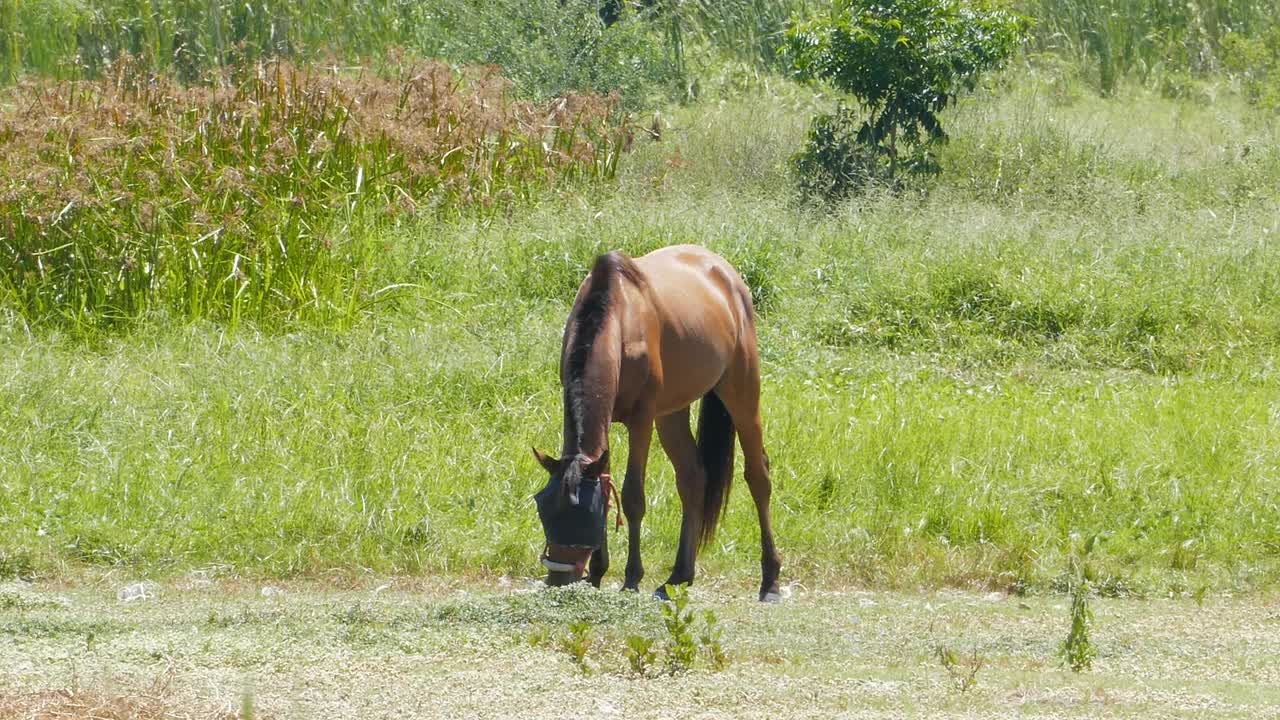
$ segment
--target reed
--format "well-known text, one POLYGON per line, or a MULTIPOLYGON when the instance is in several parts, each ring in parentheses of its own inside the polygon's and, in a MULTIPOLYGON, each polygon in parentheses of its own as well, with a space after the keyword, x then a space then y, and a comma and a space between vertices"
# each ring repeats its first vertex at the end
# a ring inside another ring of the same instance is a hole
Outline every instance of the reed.
POLYGON ((1223 40, 1231 33, 1257 34, 1277 21, 1276 4, 1260 0, 1021 0, 1021 10, 1036 20, 1034 42, 1037 49, 1059 52, 1079 61, 1095 75, 1100 87, 1106 93, 1113 91, 1118 80, 1127 75, 1149 78, 1152 74, 1172 70, 1199 73, 1219 70, 1222 63, 1223 40))
POLYGON ((523 201, 548 185, 612 176, 627 132, 613 120, 615 99, 572 95, 541 106, 511 99, 509 82, 490 69, 456 73, 440 63, 405 64, 389 77, 366 74, 351 76, 275 63, 224 76, 221 84, 187 88, 132 63, 118 63, 110 80, 22 85, 4 95, 0 120, 0 296, 29 320, 96 326, 132 321, 150 308, 189 318, 321 321, 343 324, 376 298, 373 256, 380 251, 375 230, 409 215, 494 211, 523 201))

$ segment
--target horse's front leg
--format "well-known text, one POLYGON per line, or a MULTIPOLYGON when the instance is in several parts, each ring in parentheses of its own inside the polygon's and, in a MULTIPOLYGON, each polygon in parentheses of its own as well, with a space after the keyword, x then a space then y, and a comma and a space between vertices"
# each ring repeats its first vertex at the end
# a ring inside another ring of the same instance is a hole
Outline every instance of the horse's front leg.
POLYGON ((646 469, 654 423, 652 414, 627 424, 629 443, 628 460, 625 478, 621 493, 622 508, 626 518, 628 529, 628 553, 623 590, 637 591, 644 572, 640 548, 641 526, 646 507, 644 486, 646 469))

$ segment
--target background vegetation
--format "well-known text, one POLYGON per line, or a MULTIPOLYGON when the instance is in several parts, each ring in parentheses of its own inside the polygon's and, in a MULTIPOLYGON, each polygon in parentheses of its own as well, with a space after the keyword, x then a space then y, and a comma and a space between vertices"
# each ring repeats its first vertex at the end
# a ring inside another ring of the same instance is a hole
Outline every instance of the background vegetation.
POLYGON ((511 100, 508 81, 489 69, 457 74, 441 62, 398 64, 393 77, 344 77, 274 62, 210 88, 184 88, 130 64, 120 64, 110 80, 21 87, 7 95, 15 107, 0 141, 0 211, 7 237, 0 244, 0 298, 11 300, 27 318, 91 327, 127 322, 150 309, 187 317, 237 321, 245 315, 270 324, 312 320, 341 325, 388 288, 378 285, 380 232, 408 215, 492 210, 495 202, 511 204, 555 183, 612 177, 627 138, 607 97, 570 95, 540 106, 511 100))
MULTIPOLYGON (((404 22, 427 5, 279 5, 294 42, 272 47, 266 16, 221 24, 246 4, 207 15, 199 33, 245 26, 238 36, 184 72, 167 48, 204 6, 3 2, 6 72, 24 79, 0 99, 5 172, 0 231, 0 574, 53 572, 82 563, 126 564, 156 571, 225 564, 245 573, 294 574, 357 567, 383 571, 536 573, 540 536, 530 497, 539 479, 528 445, 558 442, 557 349, 568 302, 595 253, 616 247, 637 254, 674 242, 702 242, 730 258, 749 281, 762 317, 767 441, 774 461, 775 519, 789 581, 1065 589, 1072 544, 1096 535, 1090 582, 1103 592, 1189 592, 1272 586, 1280 570, 1278 398, 1280 135, 1265 89, 1275 78, 1267 3, 1120 3, 1105 17, 1085 3, 1028 3, 1018 9, 1037 19, 1030 42, 1012 66, 943 114, 952 141, 938 150, 945 172, 896 191, 874 189, 821 214, 796 203, 787 165, 830 90, 800 88, 778 72, 781 20, 806 4, 653 3, 606 27, 589 4, 494 4, 474 23, 465 4, 432 3, 432 22, 404 22), (508 59, 509 90, 490 73, 427 68, 447 82, 455 119, 433 126, 420 118, 443 106, 410 58, 429 50, 461 64, 508 59), (532 71, 509 50, 537 36, 537 21, 577 9, 580 35, 542 38, 532 71), (124 49, 141 59, 92 64, 79 43, 101 24, 105 59, 124 49), (305 29, 355 13, 382 34, 305 29), (606 99, 567 101, 566 87, 618 92, 630 122, 606 99), (53 11, 72 13, 67 35, 33 31, 53 11), (437 146, 408 127, 462 133, 437 146), (221 227, 217 252, 200 239, 221 227)), ((654 451, 645 556, 654 583, 674 553, 678 508, 670 468, 654 451)), ((757 570, 755 517, 741 487, 703 569, 748 578, 757 570)))

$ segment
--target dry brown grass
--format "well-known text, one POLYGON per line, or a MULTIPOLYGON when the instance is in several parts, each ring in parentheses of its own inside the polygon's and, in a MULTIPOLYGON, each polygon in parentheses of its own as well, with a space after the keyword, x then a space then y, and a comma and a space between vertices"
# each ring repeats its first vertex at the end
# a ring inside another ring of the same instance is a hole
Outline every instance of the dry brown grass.
MULTIPOLYGON (((238 193, 254 200, 282 185, 308 191, 306 179, 320 181, 326 166, 355 167, 364 162, 370 184, 374 177, 418 197, 435 191, 457 202, 492 202, 500 175, 510 181, 576 173, 595 162, 601 145, 622 140, 626 129, 614 123, 615 97, 570 95, 542 105, 511 99, 511 84, 492 66, 470 68, 458 73, 436 60, 397 63, 395 76, 340 73, 321 67, 300 68, 281 62, 221 76, 215 84, 186 87, 125 61, 110 80, 77 82, 29 82, 5 92, 0 119, 1 168, 6 179, 0 201, 35 223, 51 223, 68 202, 80 209, 140 205, 145 216, 154 219, 166 197, 147 197, 176 183, 184 201, 199 206, 200 195, 238 193)), ((300 194, 303 203, 324 199, 300 194)))
POLYGON ((101 691, 60 689, 24 693, 0 694, 0 720, 236 720, 241 717, 239 713, 229 713, 212 710, 181 707, 161 695, 149 693, 115 694, 101 691))

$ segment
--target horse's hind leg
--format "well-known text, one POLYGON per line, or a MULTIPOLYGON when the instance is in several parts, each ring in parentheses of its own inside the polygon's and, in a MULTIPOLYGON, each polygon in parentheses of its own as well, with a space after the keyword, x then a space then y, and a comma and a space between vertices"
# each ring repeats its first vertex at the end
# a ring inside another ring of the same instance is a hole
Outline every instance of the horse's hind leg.
POLYGON ((775 602, 781 599, 778 584, 781 561, 775 546, 771 523, 770 503, 771 487, 768 458, 764 447, 762 423, 759 411, 760 385, 758 362, 753 358, 742 367, 733 369, 716 390, 734 422, 745 461, 745 477, 757 510, 761 535, 762 554, 761 558, 762 580, 759 597, 761 601, 775 602))
MULTIPOLYGON (((656 424, 660 441, 675 469, 678 493, 681 499, 683 515, 678 549, 672 572, 666 584, 679 585, 691 583, 694 579, 696 555, 702 522, 706 480, 706 474, 699 459, 697 445, 690 427, 690 411, 686 409, 657 419, 656 424)), ((658 594, 663 595, 663 588, 659 587, 658 594)))
POLYGON ((771 483, 768 473, 769 462, 762 440, 762 424, 758 411, 752 418, 739 424, 738 433, 746 462, 745 477, 750 489, 757 510, 761 534, 762 553, 761 557, 762 579, 759 600, 773 602, 781 599, 778 584, 781 561, 775 545, 771 523, 770 503, 771 483))

